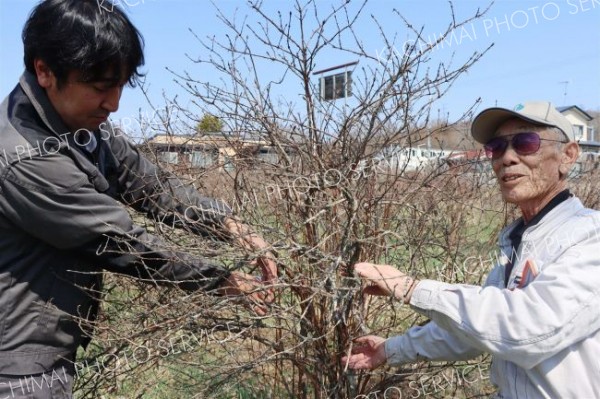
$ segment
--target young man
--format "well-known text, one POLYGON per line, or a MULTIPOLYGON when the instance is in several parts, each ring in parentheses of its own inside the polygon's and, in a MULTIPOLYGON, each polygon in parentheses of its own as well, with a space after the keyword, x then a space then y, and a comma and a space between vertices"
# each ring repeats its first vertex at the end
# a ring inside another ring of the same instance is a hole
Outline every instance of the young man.
POLYGON ((117 110, 124 85, 136 83, 143 60, 143 38, 119 7, 100 8, 96 0, 48 0, 40 3, 32 12, 23 31, 26 70, 15 88, 0 106, 0 310, 0 398, 31 397, 70 397, 74 353, 89 339, 75 318, 93 320, 97 311, 102 269, 134 276, 152 283, 174 283, 186 290, 207 290, 226 295, 243 295, 252 302, 257 313, 265 314, 265 304, 273 299, 272 290, 264 285, 277 277, 276 267, 262 239, 233 218, 227 206, 213 199, 207 198, 150 162, 107 121, 109 114, 117 110), (174 251, 164 242, 134 224, 122 204, 164 221, 175 223, 198 234, 234 240, 248 249, 261 250, 258 262, 262 270, 262 281, 239 272, 232 272, 186 253, 174 251), (43 390, 25 382, 57 374, 50 389, 43 390))
POLYGON ((493 354, 490 380, 499 387, 499 398, 600 398, 600 308, 598 304, 600 297, 600 212, 586 208, 567 188, 567 176, 579 153, 571 123, 548 102, 533 102, 520 105, 513 109, 493 108, 485 110, 474 119, 471 132, 474 138, 483 144, 497 178, 503 200, 519 207, 522 217, 501 231, 499 242, 502 262, 492 270, 483 287, 413 279, 391 266, 362 263, 356 265, 356 273, 371 283, 366 292, 377 295, 393 295, 433 321, 424 326, 411 328, 403 335, 386 339, 374 336, 360 337, 351 355, 342 359, 353 369, 373 368, 383 364, 403 364, 421 359, 438 360, 466 360, 485 352, 493 354))

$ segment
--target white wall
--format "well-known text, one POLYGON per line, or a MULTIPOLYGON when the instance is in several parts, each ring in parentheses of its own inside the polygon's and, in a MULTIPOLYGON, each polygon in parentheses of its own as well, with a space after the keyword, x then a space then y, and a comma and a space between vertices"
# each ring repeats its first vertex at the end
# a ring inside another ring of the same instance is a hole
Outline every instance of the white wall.
POLYGON ((578 112, 574 109, 570 109, 562 113, 566 118, 574 126, 575 132, 575 136, 576 140, 587 141, 591 139, 588 136, 588 121, 578 112))

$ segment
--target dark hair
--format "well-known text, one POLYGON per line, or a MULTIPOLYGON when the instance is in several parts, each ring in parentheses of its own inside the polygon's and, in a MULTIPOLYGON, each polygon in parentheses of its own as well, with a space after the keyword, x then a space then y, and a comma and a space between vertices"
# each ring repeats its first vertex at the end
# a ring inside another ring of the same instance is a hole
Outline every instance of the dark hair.
POLYGON ((45 62, 56 77, 59 85, 65 82, 69 72, 76 70, 81 72, 83 81, 106 80, 106 72, 112 72, 113 76, 109 76, 109 80, 114 80, 115 84, 125 79, 134 87, 143 74, 137 69, 144 64, 143 45, 143 38, 120 8, 111 3, 109 7, 103 7, 99 0, 44 0, 35 7, 24 27, 22 35, 24 46, 24 60, 26 69, 35 75, 34 60, 39 58, 45 62))

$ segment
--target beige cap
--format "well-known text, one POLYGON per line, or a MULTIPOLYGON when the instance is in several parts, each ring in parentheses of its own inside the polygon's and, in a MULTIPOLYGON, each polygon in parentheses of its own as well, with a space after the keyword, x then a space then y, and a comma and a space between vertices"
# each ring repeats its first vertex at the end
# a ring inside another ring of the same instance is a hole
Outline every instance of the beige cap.
POLYGON ((472 124, 471 131, 472 137, 477 141, 483 144, 487 143, 495 134, 499 126, 504 122, 513 118, 519 118, 532 123, 547 126, 556 127, 563 131, 569 141, 575 141, 573 127, 569 121, 549 102, 543 102, 537 101, 518 104, 513 110, 502 108, 489 108, 484 110, 476 116, 472 124))

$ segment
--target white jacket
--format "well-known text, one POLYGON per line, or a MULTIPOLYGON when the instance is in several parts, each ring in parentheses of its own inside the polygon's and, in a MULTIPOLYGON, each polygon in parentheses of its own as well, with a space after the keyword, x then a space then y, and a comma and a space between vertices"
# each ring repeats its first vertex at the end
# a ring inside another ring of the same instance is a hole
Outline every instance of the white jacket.
MULTIPOLYGON (((600 398, 600 212, 586 208, 573 196, 555 207, 537 224, 525 231, 508 284, 508 290, 504 284, 505 257, 491 272, 483 288, 479 286, 451 284, 428 280, 421 281, 415 289, 410 302, 413 309, 433 320, 423 327, 412 327, 404 335, 388 339, 385 344, 388 363, 393 365, 410 362, 422 358, 433 360, 462 360, 472 358, 483 352, 491 353, 493 357, 490 379, 499 389, 499 398, 600 398)), ((501 252, 510 255, 511 247, 508 235, 516 225, 517 221, 502 231, 499 241, 501 252)))

